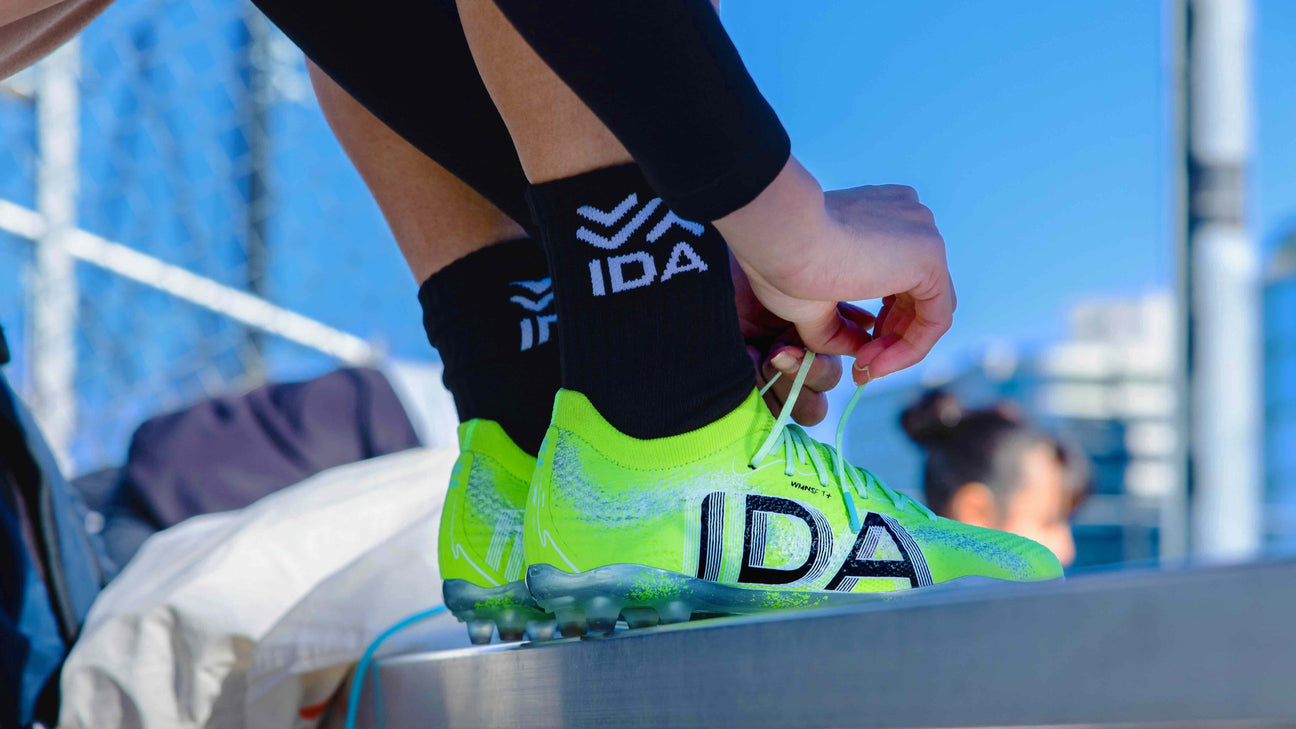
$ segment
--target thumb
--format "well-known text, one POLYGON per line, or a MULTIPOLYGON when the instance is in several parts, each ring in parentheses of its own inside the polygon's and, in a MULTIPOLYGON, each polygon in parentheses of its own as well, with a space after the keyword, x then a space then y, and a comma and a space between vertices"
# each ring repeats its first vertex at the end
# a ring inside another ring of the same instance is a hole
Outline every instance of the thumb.
POLYGON ((865 318, 857 316, 846 317, 836 303, 824 302, 815 312, 811 312, 809 318, 794 323, 802 341, 809 350, 820 354, 839 355, 852 355, 872 338, 860 322, 865 318))

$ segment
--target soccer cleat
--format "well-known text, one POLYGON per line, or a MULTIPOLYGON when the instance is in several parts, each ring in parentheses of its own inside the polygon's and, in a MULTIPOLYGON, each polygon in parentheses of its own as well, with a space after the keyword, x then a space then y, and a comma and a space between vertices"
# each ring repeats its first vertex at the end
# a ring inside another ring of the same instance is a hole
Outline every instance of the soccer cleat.
POLYGON ((459 620, 466 623, 472 643, 489 643, 496 627, 502 641, 519 640, 528 632, 532 638, 547 638, 553 635, 554 623, 532 600, 523 582, 523 511, 535 459, 515 445, 497 422, 476 418, 459 425, 460 455, 454 466, 439 529, 438 553, 445 605, 459 620))
MULTIPOLYGON (((808 354, 782 414, 776 421, 756 392, 732 412, 695 431, 667 438, 639 440, 623 434, 605 421, 585 396, 569 390, 559 391, 526 506, 524 533, 528 588, 540 606, 555 615, 563 636, 610 632, 621 618, 632 628, 687 620, 703 615, 746 613, 801 606, 847 604, 917 593, 947 585, 994 581, 1039 581, 1061 577, 1061 565, 1048 549, 1028 539, 937 517, 923 505, 886 487, 868 471, 845 463, 839 456, 843 427, 839 425, 837 449, 817 442, 786 420, 813 356, 808 354)), ((841 419, 844 424, 859 392, 841 419)))

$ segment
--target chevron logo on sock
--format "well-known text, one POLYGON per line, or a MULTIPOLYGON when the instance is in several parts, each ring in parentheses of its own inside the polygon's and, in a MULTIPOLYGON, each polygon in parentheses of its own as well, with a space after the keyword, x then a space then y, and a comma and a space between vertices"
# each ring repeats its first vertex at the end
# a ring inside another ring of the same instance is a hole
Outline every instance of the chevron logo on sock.
POLYGON ((521 336, 520 351, 526 351, 535 346, 547 343, 550 338, 550 326, 556 323, 557 316, 553 313, 543 313, 552 307, 554 295, 552 291, 552 283, 550 277, 538 280, 510 282, 510 286, 516 286, 528 292, 530 296, 520 293, 510 296, 509 300, 535 317, 524 317, 520 322, 521 336))
MULTIPOLYGON (((645 234, 647 244, 656 243, 675 227, 695 238, 704 234, 705 225, 679 218, 673 211, 662 208, 662 198, 653 198, 640 207, 637 194, 632 193, 610 210, 605 211, 590 205, 582 205, 576 210, 579 216, 603 229, 602 234, 582 225, 576 232, 576 238, 604 251, 618 251, 651 219, 660 207, 666 212, 645 234)), ((670 250, 658 276, 658 261, 650 252, 642 250, 591 260, 589 264, 592 295, 599 296, 635 289, 666 281, 679 274, 690 271, 705 272, 709 267, 687 240, 679 240, 670 250)))

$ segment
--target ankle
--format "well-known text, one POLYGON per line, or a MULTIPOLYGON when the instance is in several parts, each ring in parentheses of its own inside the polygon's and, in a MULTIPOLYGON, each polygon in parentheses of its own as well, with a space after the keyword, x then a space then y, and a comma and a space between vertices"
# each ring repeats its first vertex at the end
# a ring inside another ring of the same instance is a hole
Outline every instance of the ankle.
POLYGON ((678 467, 713 456, 717 452, 741 442, 740 452, 751 454, 773 426, 773 419, 761 398, 752 390, 744 401, 712 422, 686 432, 664 437, 644 439, 624 433, 607 420, 595 405, 582 393, 561 388, 557 394, 548 438, 555 439, 551 447, 564 452, 573 445, 568 439, 576 439, 582 447, 596 451, 600 456, 627 468, 650 469, 678 467))
POLYGON ((583 393, 621 433, 646 440, 688 432, 713 421, 743 402, 754 385, 754 373, 739 331, 727 248, 714 227, 681 219, 666 208, 635 166, 623 165, 533 186, 528 194, 552 273, 557 311, 563 323, 560 341, 563 387, 583 393))

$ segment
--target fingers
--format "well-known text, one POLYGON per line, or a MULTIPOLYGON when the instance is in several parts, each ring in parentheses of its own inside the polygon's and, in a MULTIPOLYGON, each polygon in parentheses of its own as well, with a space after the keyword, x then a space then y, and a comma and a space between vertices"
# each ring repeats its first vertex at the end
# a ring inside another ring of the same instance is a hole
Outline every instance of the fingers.
POLYGON ((845 315, 839 305, 829 302, 816 302, 815 312, 808 312, 806 318, 795 321, 796 331, 807 348, 820 354, 841 355, 852 355, 871 338, 867 327, 858 322, 865 320, 860 315, 861 310, 850 312, 850 316, 845 315))
MULTIPOLYGON (((795 266, 778 266, 757 254, 766 249, 754 244, 736 252, 751 254, 752 260, 742 258, 753 293, 767 309, 794 326, 805 346, 818 353, 855 356, 856 364, 870 370, 853 374, 856 382, 883 376, 921 361, 951 325, 955 298, 945 253, 945 244, 930 210, 922 205, 912 187, 886 184, 823 193, 826 217, 813 227, 795 266), (835 300, 875 298, 883 295, 883 306, 875 320, 862 310, 836 305, 835 300)), ((777 223, 770 218, 755 238, 769 239, 767 227, 777 223)), ((775 235, 770 246, 777 248, 779 238, 775 235)))
POLYGON ((887 331, 888 323, 891 313, 895 306, 897 296, 893 295, 882 298, 882 306, 877 315, 873 333, 874 338, 881 336, 887 331))
POLYGON ((845 302, 839 302, 837 306, 838 313, 846 320, 853 323, 866 331, 871 330, 876 323, 876 317, 870 312, 852 304, 845 302))
POLYGON ((893 197, 898 199, 907 201, 918 202, 919 196, 915 188, 907 185, 893 184, 885 184, 874 186, 864 186, 862 187, 874 189, 879 195, 879 197, 893 197))
POLYGON ((953 306, 952 290, 947 286, 940 287, 933 295, 926 298, 914 298, 908 294, 898 297, 879 329, 878 337, 858 350, 853 375, 857 383, 879 378, 913 365, 922 360, 952 324, 953 306))
MULTIPOLYGON (((828 362, 832 357, 816 358, 810 367, 805 382, 792 409, 791 418, 803 425, 813 425, 823 420, 827 413, 827 401, 821 390, 824 382, 831 379, 830 366, 828 362)), ((771 386, 769 393, 778 404, 779 409, 772 411, 777 415, 788 400, 795 377, 804 363, 805 351, 798 347, 782 347, 776 349, 772 357, 767 360, 763 368, 767 381, 779 374, 783 375, 771 386)))
MULTIPOLYGON (((807 426, 821 422, 828 414, 828 400, 825 393, 833 388, 841 380, 842 368, 840 357, 821 355, 814 358, 790 417, 798 423, 807 426)), ((776 347, 760 368, 757 381, 765 383, 778 374, 782 374, 766 394, 766 403, 776 415, 788 399, 794 379, 805 360, 805 350, 798 346, 787 345, 776 347)), ((749 356, 754 348, 748 347, 749 356)))
MULTIPOLYGON (((762 368, 767 382, 777 371, 784 376, 772 388, 787 393, 805 358, 805 351, 798 347, 777 347, 762 368)), ((811 365, 803 385, 803 390, 822 392, 832 389, 841 380, 842 366, 839 356, 817 355, 811 365)))
MULTIPOLYGON (((804 426, 813 426, 823 421, 827 416, 829 408, 827 394, 803 389, 793 407, 791 418, 797 423, 804 426)), ((779 409, 783 407, 786 402, 786 388, 790 385, 790 381, 785 385, 786 378, 782 378, 773 386, 772 391, 780 388, 784 390, 778 397, 779 409)))
MULTIPOLYGON (((752 361, 756 376, 758 390, 763 389, 769 378, 765 376, 762 365, 763 355, 757 347, 748 344, 746 351, 752 361)), ((782 402, 772 388, 763 395, 763 400, 772 413, 777 414, 782 406, 782 402)))

